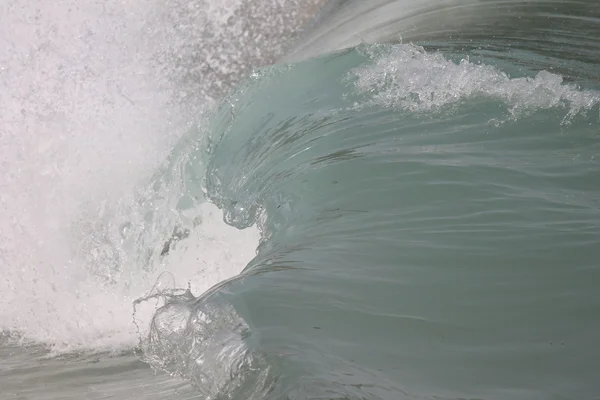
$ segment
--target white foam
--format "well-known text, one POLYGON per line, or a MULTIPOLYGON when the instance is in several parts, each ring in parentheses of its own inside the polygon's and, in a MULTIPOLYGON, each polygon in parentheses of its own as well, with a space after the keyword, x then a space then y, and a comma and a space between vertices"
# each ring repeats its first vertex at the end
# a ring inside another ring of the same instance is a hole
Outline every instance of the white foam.
POLYGON ((271 60, 307 17, 297 17, 305 2, 290 0, 281 2, 237 0, 179 0, 85 1, 7 0, 0 3, 0 223, 0 330, 18 331, 27 339, 46 343, 57 350, 90 349, 114 349, 138 343, 131 317, 132 301, 150 288, 160 271, 169 269, 183 287, 189 279, 196 294, 222 279, 238 272, 253 254, 257 242, 256 231, 238 232, 226 227, 215 210, 199 209, 205 221, 181 246, 189 246, 185 254, 174 251, 163 265, 138 263, 146 251, 160 250, 161 239, 171 233, 158 228, 172 227, 178 217, 173 210, 180 187, 164 187, 165 197, 133 200, 136 189, 154 172, 197 112, 207 106, 254 64, 271 60), (119 236, 127 218, 138 229, 146 211, 154 210, 166 221, 152 225, 154 231, 144 233, 145 241, 120 241, 119 236))
MULTIPOLYGON (((130 348, 137 344, 138 337, 132 317, 132 305, 134 300, 146 294, 162 272, 168 271, 178 287, 187 287, 189 283, 193 293, 199 294, 221 281, 239 273, 254 255, 259 236, 257 229, 252 228, 240 231, 225 224, 222 219, 222 212, 211 204, 204 203, 196 211, 202 222, 191 233, 189 237, 177 243, 168 255, 150 271, 141 271, 136 265, 124 265, 116 282, 107 283, 85 270, 82 263, 72 263, 57 265, 51 262, 39 263, 34 267, 10 268, 3 272, 2 293, 2 302, 0 310, 2 328, 22 332, 25 339, 50 345, 54 351, 69 351, 87 349, 106 351, 130 348)), ((140 321, 149 321, 154 309, 142 307, 136 318, 140 321)))
POLYGON ((138 32, 140 26, 139 13, 143 13, 144 2, 46 2, 42 0, 23 2, 9 0, 3 3, 0 15, 0 86, 0 157, 4 174, 0 179, 0 260, 3 275, 0 281, 0 329, 18 330, 30 338, 61 346, 89 343, 103 328, 109 336, 120 328, 110 326, 119 310, 109 310, 117 301, 118 293, 102 292, 94 281, 88 279, 86 269, 75 260, 77 244, 69 234, 70 222, 80 217, 84 205, 115 200, 158 163, 174 139, 167 134, 178 135, 177 129, 170 129, 177 117, 170 106, 168 94, 158 81, 160 77, 148 62, 149 50, 137 51, 147 45, 138 32))
POLYGON ((581 90, 573 84, 565 84, 561 76, 543 70, 534 77, 512 78, 492 66, 472 63, 464 59, 458 64, 446 59, 439 53, 427 53, 421 47, 412 45, 396 45, 384 51, 377 47, 371 47, 367 54, 373 61, 369 65, 353 70, 352 75, 357 78, 355 84, 359 91, 368 95, 371 104, 389 107, 415 112, 427 112, 436 111, 469 98, 484 98, 500 100, 506 103, 514 115, 522 112, 540 109, 559 108, 566 109, 566 117, 570 118, 583 111, 589 110, 600 104, 600 93, 592 90, 581 90))

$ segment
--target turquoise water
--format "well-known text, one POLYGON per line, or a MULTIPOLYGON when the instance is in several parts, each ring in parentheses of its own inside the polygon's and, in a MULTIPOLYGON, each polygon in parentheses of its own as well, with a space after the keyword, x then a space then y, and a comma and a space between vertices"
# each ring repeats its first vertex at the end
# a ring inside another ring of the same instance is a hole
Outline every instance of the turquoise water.
MULTIPOLYGON (((251 72, 192 128, 188 130, 134 201, 137 219, 116 213, 104 216, 121 239, 119 253, 126 261, 111 271, 103 288, 119 287, 143 268, 147 278, 127 293, 126 304, 133 313, 134 341, 109 345, 109 350, 124 349, 124 355, 82 356, 85 364, 97 356, 103 378, 120 367, 124 378, 104 378, 122 389, 95 398, 83 389, 71 393, 94 398, 302 399, 597 399, 600 352, 598 348, 600 299, 595 292, 600 279, 600 16, 594 2, 481 2, 333 1, 275 65, 251 72), (129 390, 138 379, 146 383, 137 394, 129 390), (231 249, 224 257, 210 253, 222 248, 231 249), (147 363, 158 371, 159 378, 152 378, 147 363), (206 201, 222 211, 205 211, 206 201), (258 245, 256 255, 244 249, 258 245), (228 228, 218 222, 221 212, 228 228)), ((98 374, 85 368, 83 383, 98 374)))
MULTIPOLYGON (((206 189, 209 199, 225 210, 225 221, 242 229, 258 221, 262 236, 258 254, 241 275, 216 293, 188 303, 191 321, 211 307, 214 296, 239 308, 235 324, 220 328, 238 335, 243 352, 231 357, 232 361, 261 359, 261 369, 270 369, 272 398, 460 398, 549 398, 592 397, 597 388, 594 377, 599 366, 595 345, 598 331, 596 285, 600 276, 598 243, 600 183, 598 128, 600 92, 561 82, 560 76, 520 68, 514 78, 494 66, 494 58, 456 63, 412 45, 361 47, 295 65, 268 69, 251 79, 225 100, 209 128, 214 143, 208 156, 206 189)), ((176 339, 186 352, 210 364, 224 361, 193 351, 195 335, 205 336, 204 327, 189 323, 189 337, 176 339)), ((173 370, 192 375, 187 362, 172 366, 173 370)), ((170 340, 158 339, 149 347, 170 344, 170 340)))

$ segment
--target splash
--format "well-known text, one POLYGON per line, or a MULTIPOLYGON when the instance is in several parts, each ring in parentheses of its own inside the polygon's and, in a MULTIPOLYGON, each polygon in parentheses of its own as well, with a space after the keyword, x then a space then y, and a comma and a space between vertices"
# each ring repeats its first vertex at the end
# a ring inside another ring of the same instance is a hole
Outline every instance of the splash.
MULTIPOLYGON (((217 212, 204 207, 200 196, 185 207, 193 219, 203 218, 205 223, 181 225, 187 219, 178 205, 185 196, 179 161, 164 166, 164 160, 185 132, 194 131, 200 113, 210 109, 237 79, 256 65, 273 61, 312 14, 304 11, 305 2, 210 1, 206 0, 157 2, 153 0, 83 2, 69 0, 58 3, 8 0, 0 6, 0 152, 2 173, 0 184, 0 331, 17 332, 24 339, 45 343, 58 351, 87 348, 104 350, 134 345, 135 337, 130 319, 131 301, 146 291, 159 272, 170 269, 179 281, 200 280, 195 290, 202 290, 238 272, 253 255, 257 240, 255 231, 246 231, 238 236, 226 229, 217 212), (176 226, 190 230, 190 237, 173 244, 177 248, 191 247, 188 255, 172 250, 166 258, 159 255, 176 226), (160 166, 166 169, 165 177, 151 178, 160 166), (206 243, 197 247, 197 239, 206 243)), ((312 0, 307 7, 317 7, 322 1, 312 0)), ((185 159, 185 152, 175 158, 185 159)))
POLYGON ((263 399, 273 386, 270 367, 264 355, 253 350, 247 345, 247 341, 252 334, 248 326, 222 294, 213 289, 201 297, 195 297, 190 290, 177 289, 165 279, 159 280, 149 294, 135 301, 135 311, 149 301, 156 300, 161 304, 153 315, 148 333, 140 336, 140 346, 143 353, 143 361, 149 363, 152 367, 189 380, 205 399, 214 399, 222 395, 233 398, 241 394, 247 399, 263 399))

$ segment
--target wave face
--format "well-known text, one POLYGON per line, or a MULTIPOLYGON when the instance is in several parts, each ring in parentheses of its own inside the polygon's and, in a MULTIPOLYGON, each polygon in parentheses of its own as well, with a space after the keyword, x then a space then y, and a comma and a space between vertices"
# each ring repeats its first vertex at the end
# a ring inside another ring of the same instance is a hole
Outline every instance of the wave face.
POLYGON ((600 366, 597 284, 600 280, 600 158, 600 83, 597 72, 600 20, 592 2, 443 2, 349 2, 338 3, 290 54, 290 59, 334 50, 309 60, 258 70, 223 101, 206 126, 208 138, 187 164, 192 170, 199 160, 207 160, 205 179, 187 181, 223 210, 225 222, 241 229, 257 224, 262 236, 257 254, 241 275, 196 298, 188 292, 173 295, 162 292, 163 306, 155 315, 150 335, 144 341, 145 357, 152 365, 191 379, 207 398, 322 399, 505 399, 592 398, 600 389, 595 376, 600 366), (339 50, 354 39, 345 34, 350 25, 376 43, 339 50), (415 43, 403 44, 388 37, 413 31, 415 43), (434 22, 446 14, 445 25, 434 22))

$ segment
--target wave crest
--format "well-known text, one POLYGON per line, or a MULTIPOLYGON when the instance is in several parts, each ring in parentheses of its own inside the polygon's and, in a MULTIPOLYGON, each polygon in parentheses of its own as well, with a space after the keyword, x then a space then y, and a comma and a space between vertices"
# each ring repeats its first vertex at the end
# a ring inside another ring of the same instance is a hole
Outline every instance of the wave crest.
POLYGON ((359 92, 371 96, 368 105, 389 107, 414 112, 430 112, 475 97, 502 101, 508 105, 511 114, 515 116, 540 109, 560 108, 567 109, 566 120, 600 105, 600 93, 592 90, 582 90, 573 84, 565 84, 561 76, 542 70, 532 77, 528 76, 511 78, 508 74, 493 66, 470 62, 468 58, 464 58, 457 63, 447 59, 440 53, 427 53, 422 47, 414 45, 396 45, 394 46, 370 46, 360 49, 369 60, 365 65, 355 69, 350 73, 350 78, 356 78, 355 86, 359 92))

